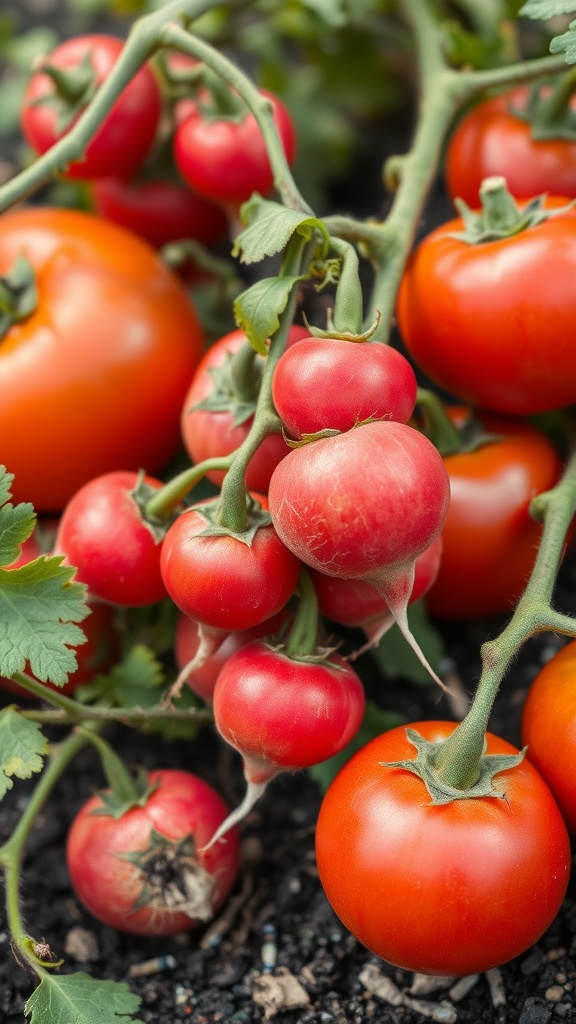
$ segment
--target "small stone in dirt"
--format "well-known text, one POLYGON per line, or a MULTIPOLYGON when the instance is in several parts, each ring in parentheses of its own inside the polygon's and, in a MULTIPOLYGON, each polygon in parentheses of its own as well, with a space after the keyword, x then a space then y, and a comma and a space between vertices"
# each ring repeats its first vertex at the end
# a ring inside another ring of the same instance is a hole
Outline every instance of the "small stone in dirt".
POLYGON ((459 984, 455 976, 437 976, 414 973, 411 985, 408 990, 409 994, 416 996, 427 995, 440 989, 446 989, 455 982, 459 984))
POLYGON ((465 998, 471 990, 476 984, 479 978, 479 974, 472 974, 474 975, 465 976, 459 979, 450 989, 448 995, 453 1002, 458 1002, 465 998))
POLYGON ((66 938, 64 948, 66 954, 81 963, 89 963, 99 960, 99 949, 96 937, 91 931, 79 926, 75 926, 68 931, 66 938))
POLYGON ((404 1002, 404 995, 391 979, 381 971, 377 965, 373 964, 369 964, 359 973, 359 980, 364 986, 370 994, 374 995, 393 1006, 401 1006, 404 1002))
POLYGON ((553 985, 546 990, 544 997, 548 1002, 560 1002, 563 998, 565 993, 563 987, 560 985, 553 985))
POLYGON ((552 1015, 552 1010, 540 999, 536 997, 529 997, 524 1004, 519 1019, 518 1024, 548 1024, 552 1015))
POLYGON ((310 997, 294 975, 285 967, 279 967, 274 975, 264 974, 256 975, 253 980, 252 995, 253 1001, 264 1009, 264 1019, 269 1020, 281 1011, 304 1008, 310 1004, 310 997))

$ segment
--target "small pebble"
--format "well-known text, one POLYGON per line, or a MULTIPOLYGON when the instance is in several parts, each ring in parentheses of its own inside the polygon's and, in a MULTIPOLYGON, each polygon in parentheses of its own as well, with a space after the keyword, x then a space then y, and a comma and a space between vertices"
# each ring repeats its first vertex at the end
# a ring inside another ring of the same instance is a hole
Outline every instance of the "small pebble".
POLYGON ((517 1024, 548 1024, 552 1015, 552 1010, 540 999, 536 997, 528 997, 524 1004, 517 1024))
POLYGON ((547 989, 544 995, 547 1002, 560 1002, 563 998, 565 993, 563 987, 560 985, 553 985, 547 989))
POLYGON ((75 926, 69 930, 66 937, 64 948, 66 954, 81 963, 89 963, 99 960, 99 949, 96 936, 90 931, 79 926, 75 926))

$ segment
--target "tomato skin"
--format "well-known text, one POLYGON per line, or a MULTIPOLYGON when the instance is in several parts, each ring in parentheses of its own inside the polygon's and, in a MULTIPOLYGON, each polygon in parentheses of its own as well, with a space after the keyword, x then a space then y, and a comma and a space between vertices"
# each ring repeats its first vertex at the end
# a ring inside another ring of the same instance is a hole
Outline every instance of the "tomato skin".
MULTIPOLYGON (((494 787, 507 798, 475 798, 433 807, 422 780, 406 770, 383 766, 382 762, 414 758, 415 752, 403 725, 377 737, 351 758, 329 788, 321 808, 316 831, 316 853, 321 882, 333 908, 348 929, 373 952, 395 966, 427 974, 460 976, 485 971, 523 952, 543 934, 560 907, 566 889, 570 867, 570 846, 567 831, 550 791, 529 761, 494 776, 494 787)), ((420 722, 410 726, 431 741, 446 739, 457 726, 448 722, 420 722)), ((487 733, 487 753, 517 753, 509 742, 487 733)))
MULTIPOLYGON (((185 771, 165 769, 149 772, 149 783, 158 782, 158 788, 151 794, 144 807, 134 807, 119 818, 93 813, 104 805, 100 795, 93 796, 82 807, 72 823, 67 842, 67 858, 69 874, 78 897, 95 917, 117 930, 143 935, 170 935, 196 927, 200 923, 172 905, 145 905, 133 912, 133 907, 141 892, 144 880, 140 870, 123 857, 126 853, 147 849, 152 830, 175 841, 192 835, 196 850, 201 849, 227 814, 227 807, 215 790, 200 778, 185 771)), ((235 880, 238 869, 238 832, 234 828, 227 833, 227 841, 196 855, 199 865, 215 877, 215 886, 211 900, 213 912, 222 905, 235 880)))
MULTIPOLYGON (((161 570, 165 586, 174 603, 189 617, 213 629, 227 631, 249 629, 270 618, 282 609, 294 592, 300 571, 300 562, 281 542, 271 524, 258 528, 250 546, 230 535, 201 536, 208 523, 199 506, 185 510, 170 527, 162 544, 161 557, 161 570)), ((254 496, 263 504, 262 496, 254 496)))
POLYGON ((375 343, 353 343, 336 339, 308 337, 284 352, 275 368, 272 384, 272 395, 275 406, 290 435, 299 440, 304 433, 312 434, 328 428, 342 431, 350 429, 360 422, 369 419, 389 419, 407 423, 415 408, 417 385, 413 369, 403 355, 386 345, 375 343), (307 400, 310 394, 314 395, 313 403, 307 400))
MULTIPOLYGON (((192 462, 198 463, 210 458, 225 456, 236 450, 246 437, 253 423, 253 415, 239 425, 234 425, 235 411, 215 411, 194 408, 214 391, 214 379, 211 371, 223 364, 230 355, 237 353, 247 340, 245 333, 238 328, 224 336, 212 345, 198 366, 191 382, 182 407, 181 426, 183 442, 192 462)), ((265 439, 251 459, 246 472, 246 484, 249 489, 264 493, 268 490, 270 478, 275 467, 290 451, 281 434, 272 434, 265 439)), ((288 343, 292 345, 309 334, 304 327, 292 326, 288 343)), ((217 471, 212 471, 205 475, 213 482, 221 486, 225 473, 217 471)))
MULTIPOLYGON (((576 213, 569 211, 512 237, 474 246, 449 236, 463 229, 462 219, 453 219, 429 234, 417 247, 408 262, 399 290, 397 310, 399 330, 411 356, 430 378, 463 401, 497 412, 522 416, 563 407, 576 402, 576 349, 573 343, 573 326, 576 315, 576 292, 572 286, 576 272, 576 213)), ((558 208, 566 202, 557 196, 546 199, 546 206, 558 208)))
MULTIPOLYGON (((162 108, 160 87, 150 66, 143 65, 118 99, 87 147, 84 160, 73 162, 67 169, 66 178, 87 179, 109 175, 130 176, 142 162, 154 140, 162 108)), ((50 103, 38 101, 55 94, 54 82, 40 70, 32 75, 25 93, 21 115, 22 131, 27 141, 38 154, 43 154, 70 129, 59 131, 56 112, 50 103)), ((124 45, 124 41, 112 36, 93 34, 77 37, 63 42, 50 53, 44 62, 60 69, 69 71, 78 67, 89 52, 98 87, 108 77, 124 45)))
POLYGON ((528 693, 522 716, 522 742, 528 746, 527 756, 551 789, 569 830, 572 835, 576 834, 576 641, 571 641, 556 654, 537 675, 528 693))
POLYGON ((452 198, 459 197, 473 208, 479 207, 479 191, 482 180, 490 176, 505 176, 509 192, 518 199, 528 199, 544 193, 570 197, 576 197, 576 141, 559 138, 536 140, 532 138, 530 125, 514 114, 510 108, 525 109, 530 90, 523 86, 481 102, 470 110, 457 125, 449 141, 446 158, 445 174, 447 191, 452 198))
POLYGON ((183 286, 161 263, 152 249, 135 236, 95 216, 74 210, 24 208, 4 215, 0 222, 0 274, 7 273, 21 252, 29 259, 37 275, 38 307, 29 318, 11 326, 0 344, 0 458, 15 476, 13 488, 14 501, 32 501, 38 513, 60 511, 73 494, 91 478, 118 469, 158 471, 179 447, 179 413, 188 383, 199 360, 203 342, 202 330, 183 286))
POLYGON ((438 575, 426 597, 427 608, 433 616, 463 620, 509 612, 523 591, 532 569, 542 528, 529 514, 531 498, 555 486, 563 467, 558 454, 546 437, 528 423, 481 412, 478 416, 487 433, 495 435, 497 439, 473 451, 446 456, 444 460, 450 481, 451 499, 442 535, 443 548, 438 575))
MULTIPOLYGON (((160 570, 160 542, 142 518, 137 504, 131 494, 138 482, 138 473, 118 471, 100 476, 89 482, 74 495, 63 511, 56 540, 56 550, 64 555, 67 563, 77 567, 76 580, 86 584, 92 594, 102 600, 130 607, 152 604, 164 599, 167 595, 160 570)), ((162 487, 162 482, 146 475, 142 482, 148 487, 158 490, 162 487)))
POLYGON ((227 231, 226 217, 220 208, 176 182, 159 180, 128 181, 118 178, 108 177, 93 181, 91 188, 91 196, 95 211, 101 216, 139 235, 156 248, 180 239, 194 239, 206 245, 211 245, 225 236, 227 231))
MULTIPOLYGON (((273 177, 263 139, 254 116, 249 112, 239 120, 229 119, 206 119, 198 107, 188 106, 188 115, 180 120, 174 135, 174 159, 182 177, 200 195, 224 204, 238 205, 249 199, 254 191, 266 196, 272 190, 273 177)), ((279 99, 262 89, 260 94, 267 98, 273 106, 275 122, 288 162, 292 162, 295 150, 295 135, 290 115, 279 99)))

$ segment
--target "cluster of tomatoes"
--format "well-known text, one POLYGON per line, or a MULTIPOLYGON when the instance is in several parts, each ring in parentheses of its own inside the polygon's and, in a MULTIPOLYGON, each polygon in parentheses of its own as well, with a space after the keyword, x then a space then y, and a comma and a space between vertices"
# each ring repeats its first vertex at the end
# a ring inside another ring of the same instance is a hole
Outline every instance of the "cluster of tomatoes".
MULTIPOLYGON (((397 311, 400 334, 415 363, 454 396, 474 407, 484 437, 443 457, 418 425, 416 375, 407 359, 391 347, 292 327, 271 379, 271 400, 277 421, 249 460, 239 488, 228 487, 238 454, 257 422, 266 357, 254 353, 241 330, 222 338, 203 355, 203 332, 182 283, 165 268, 152 247, 185 236, 211 244, 225 228, 225 218, 255 191, 267 194, 273 181, 256 122, 229 92, 225 114, 204 82, 196 96, 172 103, 171 159, 178 181, 141 171, 157 143, 164 101, 156 73, 144 66, 127 87, 68 176, 88 179, 98 216, 53 209, 20 209, 0 222, 0 269, 6 280, 23 257, 36 282, 14 286, 14 314, 0 351, 0 431, 3 461, 15 476, 14 496, 59 517, 53 544, 89 589, 95 640, 68 689, 113 663, 117 650, 111 608, 145 606, 170 598, 181 612, 174 643, 181 679, 212 707, 218 732, 242 755, 248 794, 232 815, 207 783, 185 772, 152 772, 146 799, 116 818, 98 796, 84 805, 69 834, 68 861, 75 888, 92 912, 111 925, 144 934, 169 934, 207 919, 226 897, 238 868, 237 823, 276 774, 312 766, 343 750, 363 721, 364 692, 355 670, 327 643, 321 620, 362 627, 372 643, 395 621, 418 652, 406 618, 407 604, 425 595, 433 615, 464 618, 506 611, 520 594, 533 563, 539 528, 529 517, 529 500, 558 481, 562 464, 554 446, 522 416, 561 408, 576 401, 576 357, 572 341, 576 215, 553 197, 544 205, 554 213, 501 236, 462 239, 464 220, 451 221, 426 238, 411 257, 400 288, 397 311), (223 491, 213 499, 186 504, 158 476, 182 441, 192 461, 223 491), (16 304, 36 289, 35 301, 25 315, 16 304)), ((505 961, 531 945, 549 924, 564 896, 570 866, 567 828, 547 787, 528 760, 496 777, 498 796, 458 799, 432 807, 422 780, 392 763, 413 759, 415 749, 403 727, 374 740, 348 763, 327 793, 318 822, 317 851, 322 884, 341 919, 368 947, 396 965, 433 973, 468 974, 505 961)), ((43 153, 67 130, 114 66, 122 43, 97 35, 64 43, 31 79, 23 112, 23 133, 43 153)), ((526 736, 565 813, 571 802, 538 747, 541 710, 526 712, 526 736)), ((270 96, 287 159, 294 153, 294 130, 281 103, 270 96)), ((164 63, 173 84, 199 70, 189 59, 172 56, 164 63)), ((417 723, 420 735, 438 743, 455 729, 448 723, 417 723)), ((456 132, 448 160, 450 188, 460 191, 456 154, 465 122, 456 132)), ((470 420, 470 408, 456 407, 449 414, 456 428, 470 420)), ((510 744, 489 735, 488 754, 510 753, 510 744)))

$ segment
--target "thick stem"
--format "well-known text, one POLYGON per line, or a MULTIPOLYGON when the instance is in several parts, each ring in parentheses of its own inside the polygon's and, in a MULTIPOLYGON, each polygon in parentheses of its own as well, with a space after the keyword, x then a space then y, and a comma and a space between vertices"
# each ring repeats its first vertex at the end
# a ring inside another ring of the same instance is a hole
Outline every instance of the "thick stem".
POLYGON ((312 655, 316 649, 318 626, 318 601, 315 589, 308 571, 303 567, 300 574, 298 587, 299 595, 298 607, 292 624, 286 639, 285 650, 288 655, 296 659, 312 655))
POLYGON ((107 742, 93 730, 93 726, 87 727, 79 726, 76 731, 94 745, 99 754, 108 785, 119 804, 129 804, 136 805, 140 795, 128 770, 121 759, 107 742))
POLYGON ((209 471, 227 471, 231 465, 233 456, 230 455, 206 460, 185 470, 160 489, 150 498, 145 507, 145 513, 148 518, 168 519, 181 501, 209 471))
POLYGON ((538 127, 552 126, 562 119, 568 110, 576 88, 576 68, 572 68, 565 75, 560 77, 548 96, 539 98, 538 109, 538 127))

